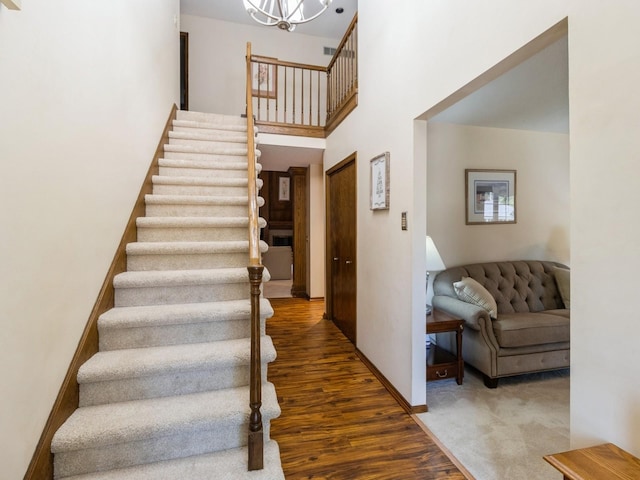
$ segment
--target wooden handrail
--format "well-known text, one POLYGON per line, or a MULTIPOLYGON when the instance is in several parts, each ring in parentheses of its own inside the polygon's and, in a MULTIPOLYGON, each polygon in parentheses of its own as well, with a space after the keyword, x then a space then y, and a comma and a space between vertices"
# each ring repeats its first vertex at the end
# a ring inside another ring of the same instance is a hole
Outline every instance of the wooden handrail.
POLYGON ((310 70, 323 72, 327 72, 327 67, 315 65, 305 64, 295 62, 283 61, 276 58, 257 56, 259 55, 252 55, 251 60, 255 63, 260 63, 272 65, 276 65, 286 67, 297 68, 306 70, 310 70))
POLYGON ((260 288, 264 268, 261 264, 261 256, 259 246, 258 207, 256 173, 255 138, 252 98, 251 67, 251 43, 247 43, 246 62, 246 114, 247 118, 248 202, 249 234, 249 260, 248 271, 250 283, 251 317, 250 391, 250 410, 248 444, 248 471, 261 470, 264 466, 263 454, 264 446, 264 438, 262 418, 260 410, 262 404, 261 383, 262 379, 261 368, 260 335, 260 288))
POLYGON ((358 17, 356 13, 327 68, 327 113, 325 129, 325 134, 331 133, 357 105, 358 80, 357 43, 357 25, 358 17))

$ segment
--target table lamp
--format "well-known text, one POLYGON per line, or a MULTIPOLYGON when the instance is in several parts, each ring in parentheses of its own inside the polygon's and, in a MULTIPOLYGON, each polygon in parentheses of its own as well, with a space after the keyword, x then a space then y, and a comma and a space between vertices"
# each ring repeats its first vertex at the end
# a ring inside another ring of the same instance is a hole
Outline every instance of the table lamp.
MULTIPOLYGON (((427 299, 428 297, 429 273, 431 271, 442 271, 446 268, 440 255, 431 237, 427 235, 426 238, 426 287, 427 299)), ((428 315, 431 313, 432 309, 431 305, 427 303, 426 306, 426 314, 428 315)))

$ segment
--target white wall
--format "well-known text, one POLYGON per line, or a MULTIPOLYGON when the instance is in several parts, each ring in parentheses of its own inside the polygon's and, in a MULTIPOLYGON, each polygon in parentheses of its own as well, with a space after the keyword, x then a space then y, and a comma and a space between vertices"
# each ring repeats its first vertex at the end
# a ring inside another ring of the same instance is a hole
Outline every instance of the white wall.
POLYGON ((2 164, 0 183, 2 230, 0 237, 0 316, 3 332, 0 336, 0 375, 3 385, 0 402, 0 461, 3 478, 23 478, 127 221, 173 103, 179 100, 179 30, 174 24, 174 15, 179 15, 179 0, 116 0, 105 2, 30 0, 22 3, 22 11, 10 11, 0 5, 0 157, 2 164))
POLYGON ((453 266, 477 262, 520 259, 551 260, 569 264, 570 197, 569 184, 569 136, 564 134, 493 128, 487 128, 428 122, 427 206, 427 231, 434 240, 446 266, 453 266), (517 223, 501 225, 465 225, 465 168, 482 169, 508 169, 517 171, 516 194, 517 223))
POLYGON ((332 57, 323 54, 323 46, 336 47, 339 42, 335 40, 300 34, 291 35, 276 28, 272 28, 232 23, 209 18, 185 15, 181 16, 181 30, 189 33, 189 110, 237 115, 245 113, 246 43, 251 41, 253 55, 272 57, 288 61, 323 66, 327 66, 332 57))
MULTIPOLYGON (((637 126, 640 97, 634 94, 640 79, 640 45, 637 41, 637 26, 640 21, 640 3, 630 0, 547 0, 472 2, 405 0, 402 9, 391 9, 381 0, 369 0, 359 4, 359 106, 327 141, 325 170, 353 151, 358 150, 358 347, 414 406, 425 402, 424 355, 411 354, 423 350, 424 317, 420 310, 425 298, 423 286, 414 284, 424 273, 423 239, 427 228, 417 219, 426 217, 426 207, 413 200, 420 196, 421 165, 428 159, 414 145, 419 139, 412 120, 567 16, 569 20, 571 222, 570 241, 572 276, 572 367, 571 433, 573 447, 607 440, 640 455, 640 364, 634 338, 639 316, 634 300, 635 279, 640 263, 637 238, 640 232, 635 196, 640 188, 637 154, 640 149, 640 136, 633 133, 637 126), (369 159, 384 151, 391 151, 391 210, 373 213, 368 208, 369 159), (409 211, 410 232, 400 232, 399 223, 401 211, 409 211)), ((426 191, 426 173, 421 183, 426 191)))
POLYGON ((325 268, 325 227, 324 174, 322 164, 313 164, 308 167, 307 178, 307 273, 307 294, 311 299, 324 298, 325 286, 324 272, 325 268))

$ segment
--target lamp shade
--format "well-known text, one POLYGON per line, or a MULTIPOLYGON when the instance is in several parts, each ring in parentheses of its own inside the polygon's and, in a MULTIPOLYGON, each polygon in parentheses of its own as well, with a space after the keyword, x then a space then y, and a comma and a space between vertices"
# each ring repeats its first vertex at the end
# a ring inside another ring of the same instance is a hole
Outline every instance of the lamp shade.
POLYGON ((441 271, 446 269, 445 265, 431 237, 426 235, 426 271, 441 271))

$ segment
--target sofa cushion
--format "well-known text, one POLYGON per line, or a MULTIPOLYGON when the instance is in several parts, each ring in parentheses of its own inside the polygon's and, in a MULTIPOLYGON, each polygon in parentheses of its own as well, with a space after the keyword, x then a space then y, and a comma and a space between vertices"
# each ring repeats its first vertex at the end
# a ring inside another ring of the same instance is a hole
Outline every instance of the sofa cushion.
POLYGON ((549 343, 569 342, 570 338, 570 322, 568 317, 563 314, 550 313, 551 311, 533 313, 529 312, 510 314, 500 314, 499 319, 493 321, 493 329, 497 340, 500 347, 519 347, 549 343))
POLYGON ((559 267, 554 267, 554 274, 557 286, 563 301, 565 308, 570 309, 570 271, 571 270, 559 267))
POLYGON ((474 304, 488 311, 491 318, 497 318, 497 307, 495 299, 492 296, 481 284, 471 278, 467 277, 453 284, 456 295, 465 302, 474 304))
POLYGON ((527 312, 534 312, 552 309, 562 309, 564 305, 556 283, 553 269, 557 266, 565 266, 554 262, 532 260, 534 261, 525 261, 492 262, 453 267, 439 273, 433 283, 435 295, 446 295, 457 298, 452 284, 464 277, 471 277, 485 287, 496 301, 499 315, 504 313, 527 312))

